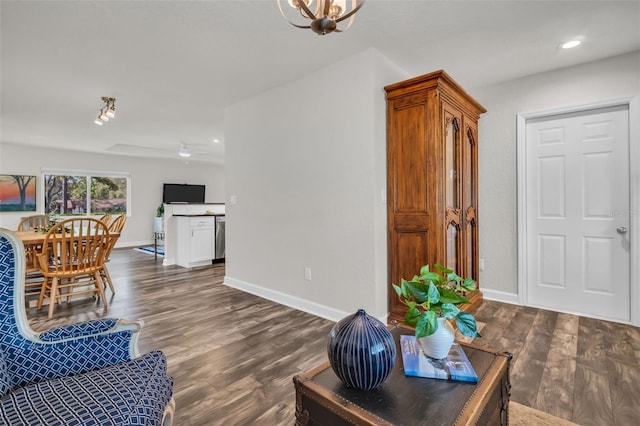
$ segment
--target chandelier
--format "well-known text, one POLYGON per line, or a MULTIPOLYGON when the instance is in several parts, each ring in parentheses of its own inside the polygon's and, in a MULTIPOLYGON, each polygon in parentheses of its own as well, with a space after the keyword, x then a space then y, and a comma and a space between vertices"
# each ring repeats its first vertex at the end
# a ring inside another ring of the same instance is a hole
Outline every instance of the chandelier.
POLYGON ((110 119, 115 117, 115 98, 107 97, 100 97, 104 103, 103 107, 99 111, 98 115, 94 122, 95 124, 100 125, 104 125, 102 124, 110 119))
POLYGON ((319 35, 325 35, 334 32, 340 32, 345 31, 352 25, 355 14, 363 5, 365 0, 276 0, 279 9, 284 18, 288 20, 292 25, 298 28, 308 29, 309 28, 319 35), (340 28, 340 23, 344 23, 340 28), (288 3, 283 5, 285 1, 288 3))

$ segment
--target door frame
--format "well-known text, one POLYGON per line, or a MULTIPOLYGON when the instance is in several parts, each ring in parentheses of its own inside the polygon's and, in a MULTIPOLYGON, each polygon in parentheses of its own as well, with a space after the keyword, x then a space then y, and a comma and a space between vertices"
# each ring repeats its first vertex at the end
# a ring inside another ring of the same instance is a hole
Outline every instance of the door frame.
POLYGON ((632 96, 578 105, 523 113, 518 113, 516 126, 517 140, 517 208, 518 230, 517 241, 518 252, 517 279, 518 303, 527 307, 528 303, 526 280, 527 274, 527 236, 526 231, 527 227, 526 172, 526 130, 527 120, 549 117, 562 114, 578 112, 585 112, 589 110, 618 106, 627 106, 629 113, 629 139, 630 213, 630 324, 640 326, 640 187, 640 146, 638 142, 640 135, 640 114, 637 96, 632 96))

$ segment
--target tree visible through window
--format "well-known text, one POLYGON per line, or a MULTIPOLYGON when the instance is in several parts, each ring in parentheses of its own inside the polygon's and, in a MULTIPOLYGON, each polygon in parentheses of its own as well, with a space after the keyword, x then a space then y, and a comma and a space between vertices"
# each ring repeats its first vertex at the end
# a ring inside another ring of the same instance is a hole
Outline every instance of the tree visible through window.
POLYGON ((45 188, 45 213, 65 216, 76 215, 127 214, 129 178, 118 176, 73 175, 51 174, 44 174, 45 188))
POLYGON ((92 214, 122 214, 127 212, 127 178, 97 177, 91 177, 91 204, 90 202, 92 214))

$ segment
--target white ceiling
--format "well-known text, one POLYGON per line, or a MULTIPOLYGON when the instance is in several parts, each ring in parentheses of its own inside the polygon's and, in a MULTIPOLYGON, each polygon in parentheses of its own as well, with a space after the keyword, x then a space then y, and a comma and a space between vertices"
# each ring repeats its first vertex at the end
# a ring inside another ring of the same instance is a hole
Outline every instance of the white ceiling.
POLYGON ((191 159, 220 163, 224 162, 224 107, 300 77, 372 46, 413 76, 443 68, 467 90, 533 74, 640 50, 640 1, 399 1, 367 0, 347 32, 322 36, 290 26, 280 15, 274 0, 144 1, 0 1, 1 81, 0 142, 98 152, 176 158, 181 142, 200 152, 191 159), (92 123, 101 105, 100 96, 116 97, 116 118, 100 127, 92 123), (572 38, 583 39, 579 48, 563 51, 557 45, 572 38))

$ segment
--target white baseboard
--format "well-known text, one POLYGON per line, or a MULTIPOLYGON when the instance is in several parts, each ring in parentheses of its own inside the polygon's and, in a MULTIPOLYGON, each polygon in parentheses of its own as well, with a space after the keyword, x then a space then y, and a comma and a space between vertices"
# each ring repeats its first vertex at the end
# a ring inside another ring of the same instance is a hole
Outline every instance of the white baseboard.
POLYGON ((165 256, 163 260, 163 265, 166 266, 176 265, 177 263, 177 261, 175 257, 167 257, 165 253, 165 256))
POLYGON ((484 299, 501 302, 518 305, 522 305, 519 300, 518 294, 514 293, 510 293, 483 288, 481 290, 484 299))
POLYGON ((228 286, 266 299, 305 312, 336 322, 353 313, 354 312, 345 312, 307 300, 253 284, 226 276, 224 278, 224 284, 228 286))
POLYGON ((114 247, 115 249, 122 248, 135 248, 145 246, 153 245, 153 240, 146 240, 142 241, 131 241, 120 243, 117 242, 115 246, 114 247))

